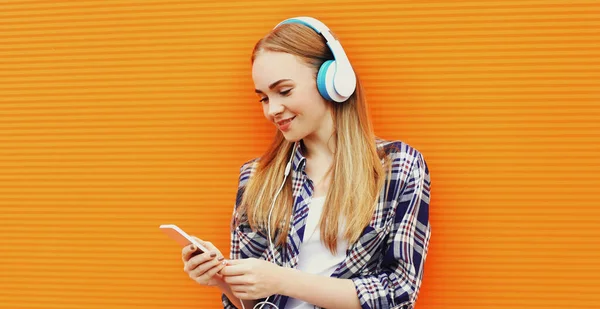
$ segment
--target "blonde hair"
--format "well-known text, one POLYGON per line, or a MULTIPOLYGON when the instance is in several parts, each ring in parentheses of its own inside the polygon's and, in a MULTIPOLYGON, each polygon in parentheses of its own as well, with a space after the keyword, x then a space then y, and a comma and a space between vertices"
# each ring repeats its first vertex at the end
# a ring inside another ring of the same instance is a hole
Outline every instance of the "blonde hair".
MULTIPOLYGON (((324 244, 335 254, 337 244, 340 215, 345 223, 344 238, 352 245, 360 236, 362 231, 371 221, 380 192, 385 182, 385 170, 389 170, 389 161, 381 149, 376 148, 375 137, 369 117, 366 100, 358 75, 356 92, 344 103, 329 102, 333 117, 335 150, 333 163, 331 168, 332 180, 325 202, 320 224, 321 238, 324 244)), ((273 199, 283 180, 285 167, 292 153, 293 143, 286 140, 278 129, 274 140, 268 150, 260 157, 253 175, 248 182, 238 209, 238 219, 247 213, 247 220, 253 230, 261 229, 266 231, 269 210, 273 199)), ((323 62, 334 58, 324 39, 310 28, 297 24, 285 24, 275 29, 257 42, 252 53, 252 64, 260 52, 269 51, 289 53, 298 57, 315 70, 315 79, 319 68, 323 62)), ((283 244, 286 240, 292 219, 293 202, 291 177, 288 177, 274 207, 271 220, 271 237, 277 245, 283 244)))

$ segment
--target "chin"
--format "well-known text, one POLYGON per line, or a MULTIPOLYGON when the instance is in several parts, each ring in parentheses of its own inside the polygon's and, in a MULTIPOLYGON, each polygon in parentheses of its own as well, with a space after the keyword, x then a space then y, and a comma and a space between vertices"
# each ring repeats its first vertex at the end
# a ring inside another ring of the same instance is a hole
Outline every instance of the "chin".
POLYGON ((282 133, 282 134, 286 141, 291 142, 291 143, 300 141, 304 137, 300 136, 296 135, 298 134, 294 134, 291 132, 287 132, 289 133, 282 133))
POLYGON ((291 142, 291 143, 300 141, 303 138, 299 138, 294 136, 289 136, 289 137, 285 135, 284 134, 284 139, 285 137, 286 141, 291 142))

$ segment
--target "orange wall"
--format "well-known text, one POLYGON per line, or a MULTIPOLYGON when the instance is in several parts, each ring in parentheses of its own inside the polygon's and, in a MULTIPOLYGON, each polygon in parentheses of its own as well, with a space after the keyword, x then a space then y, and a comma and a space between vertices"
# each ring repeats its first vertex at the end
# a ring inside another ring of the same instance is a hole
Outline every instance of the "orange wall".
POLYGON ((2 2, 0 10, 0 308, 219 308, 218 290, 195 285, 182 270, 179 248, 158 230, 159 223, 174 223, 228 251, 228 225, 235 197, 239 165, 260 154, 268 144, 274 129, 263 118, 253 91, 249 60, 252 44, 284 18, 307 14, 324 20, 341 39, 365 85, 377 134, 385 138, 400 139, 424 152, 432 173, 432 238, 418 308, 600 308, 600 211, 598 207, 600 178, 600 4, 596 1, 415 1, 411 2, 317 1, 290 2, 265 0, 249 2, 88 1, 66 2, 24 1, 2 2))

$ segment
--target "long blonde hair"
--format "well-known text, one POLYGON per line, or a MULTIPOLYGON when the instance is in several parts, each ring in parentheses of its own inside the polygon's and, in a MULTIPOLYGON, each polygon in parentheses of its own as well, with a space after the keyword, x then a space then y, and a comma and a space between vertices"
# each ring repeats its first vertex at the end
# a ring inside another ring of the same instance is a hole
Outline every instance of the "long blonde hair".
MULTIPOLYGON (((389 162, 382 150, 376 147, 375 137, 369 117, 366 100, 358 75, 356 92, 346 102, 340 103, 330 102, 334 125, 335 153, 331 171, 332 175, 332 182, 326 198, 320 224, 321 238, 326 246, 335 254, 338 238, 339 219, 345 220, 344 238, 352 245, 359 237, 362 231, 371 221, 380 192, 385 182, 385 170, 389 170, 389 162)), ((293 143, 286 140, 278 129, 274 139, 268 150, 260 157, 253 175, 248 182, 240 205, 237 212, 240 217, 246 214, 249 223, 253 230, 267 230, 268 214, 273 199, 283 180, 285 167, 293 150, 293 143)), ((263 51, 285 52, 296 56, 315 69, 315 78, 319 68, 324 61, 334 58, 322 37, 308 27, 296 24, 285 24, 275 29, 257 42, 252 53, 252 64, 258 54, 263 51)), ((278 246, 286 241, 292 218, 293 204, 292 187, 290 174, 277 200, 271 218, 271 237, 278 246)))

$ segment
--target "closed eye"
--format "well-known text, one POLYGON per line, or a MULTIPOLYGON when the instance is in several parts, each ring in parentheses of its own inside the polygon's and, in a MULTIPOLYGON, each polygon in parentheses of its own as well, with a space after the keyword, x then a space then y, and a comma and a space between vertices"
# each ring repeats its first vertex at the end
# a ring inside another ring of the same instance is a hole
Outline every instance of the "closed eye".
MULTIPOLYGON (((287 89, 289 90, 281 91, 278 93, 283 96, 288 96, 290 93, 292 89, 287 89)), ((268 97, 262 97, 264 98, 260 98, 259 102, 264 103, 266 103, 268 101, 268 97)))

